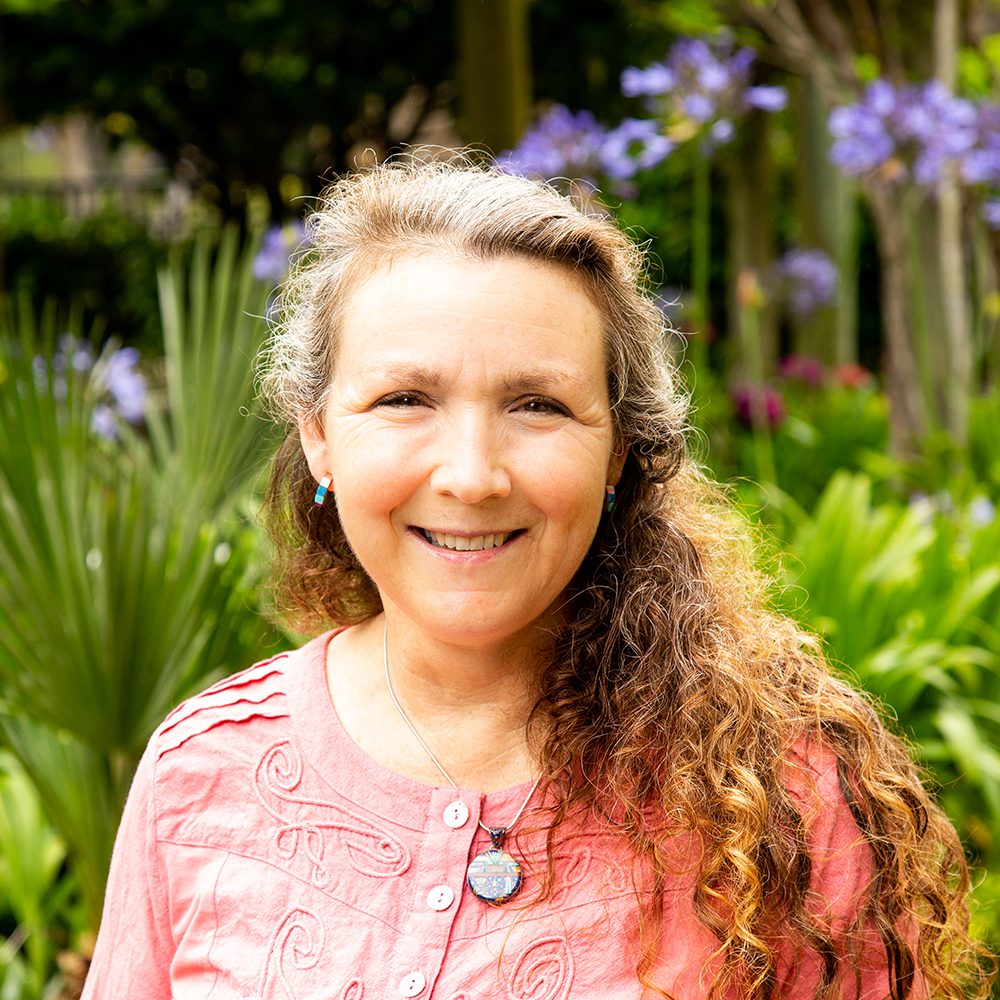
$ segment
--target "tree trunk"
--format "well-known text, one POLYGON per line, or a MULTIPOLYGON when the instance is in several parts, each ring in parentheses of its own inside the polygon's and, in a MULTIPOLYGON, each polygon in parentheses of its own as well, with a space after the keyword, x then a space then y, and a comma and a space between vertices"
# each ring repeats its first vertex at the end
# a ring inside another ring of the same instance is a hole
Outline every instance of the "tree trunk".
POLYGON ((851 363, 857 361, 857 185, 829 160, 830 137, 827 125, 828 110, 814 80, 803 77, 794 98, 794 104, 798 142, 795 173, 796 193, 794 217, 798 222, 797 245, 822 250, 833 260, 838 270, 837 292, 832 308, 821 310, 805 320, 793 322, 794 353, 818 358, 830 365, 851 363))
POLYGON ((864 191, 874 218, 882 273, 881 280, 882 315, 885 339, 885 388, 889 403, 890 439, 894 452, 901 457, 914 457, 927 428, 917 364, 913 349, 907 273, 907 260, 902 207, 892 188, 877 182, 866 183, 864 191))
MULTIPOLYGON (((964 260, 961 195, 955 169, 947 169, 938 189, 938 260, 943 324, 942 339, 947 348, 945 365, 940 369, 942 381, 938 391, 942 402, 942 422, 957 443, 964 446, 968 434, 969 400, 972 389, 972 347, 964 260)), ((950 91, 954 89, 959 41, 959 0, 936 0, 935 11, 934 56, 936 78, 950 91)))
POLYGON ((756 368, 766 377, 775 370, 779 352, 776 306, 767 304, 754 311, 752 338, 749 329, 741 328, 749 320, 736 292, 739 276, 749 270, 756 273, 762 282, 775 257, 775 192, 773 164, 769 155, 769 121, 764 114, 754 116, 735 149, 727 159, 728 173, 728 260, 729 286, 727 298, 733 360, 744 378, 756 368), (757 353, 756 366, 747 364, 743 346, 752 340, 757 353))
POLYGON ((476 145, 484 145, 494 153, 510 148, 519 140, 528 122, 531 97, 531 86, 527 0, 456 0, 459 77, 459 126, 464 141, 476 145))

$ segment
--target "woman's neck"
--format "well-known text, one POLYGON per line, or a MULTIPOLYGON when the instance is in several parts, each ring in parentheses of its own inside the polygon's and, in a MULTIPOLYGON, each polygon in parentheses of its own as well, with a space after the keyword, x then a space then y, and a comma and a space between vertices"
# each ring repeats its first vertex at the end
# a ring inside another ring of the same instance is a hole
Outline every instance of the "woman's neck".
POLYGON ((487 791, 508 787, 537 777, 537 765, 528 744, 526 725, 538 698, 538 679, 548 635, 542 631, 497 646, 465 645, 436 641, 388 615, 352 628, 331 641, 328 657, 328 684, 333 703, 346 729, 358 745, 385 766, 425 783, 439 785, 446 781, 403 719, 404 713, 456 784, 487 791), (389 682, 399 704, 393 703, 389 682))

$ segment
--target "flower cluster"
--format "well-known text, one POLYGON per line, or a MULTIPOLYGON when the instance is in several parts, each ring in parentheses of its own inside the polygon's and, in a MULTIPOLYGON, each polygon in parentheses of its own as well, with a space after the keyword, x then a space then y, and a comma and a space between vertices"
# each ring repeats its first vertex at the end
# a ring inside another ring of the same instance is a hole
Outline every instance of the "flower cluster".
POLYGON ((138 370, 139 352, 134 347, 123 347, 97 357, 90 345, 68 333, 62 336, 50 365, 41 357, 35 357, 33 364, 36 387, 44 392, 50 390, 56 399, 64 399, 67 393, 67 378, 73 373, 89 377, 92 389, 96 390, 99 400, 92 413, 92 429, 107 440, 116 440, 119 435, 118 421, 122 419, 133 425, 141 423, 145 419, 147 400, 147 384, 145 376, 138 370))
POLYGON ((734 52, 726 39, 713 47, 701 39, 681 39, 673 46, 665 60, 641 69, 632 66, 623 72, 621 82, 624 96, 644 98, 649 117, 624 119, 616 128, 607 129, 588 111, 573 112, 561 105, 553 106, 523 137, 518 146, 497 158, 501 168, 526 175, 548 178, 562 177, 585 180, 597 185, 603 177, 619 185, 664 160, 679 144, 693 138, 707 138, 709 147, 727 142, 734 136, 736 122, 754 107, 773 112, 784 107, 788 96, 782 87, 750 86, 750 72, 754 58, 752 50, 744 48, 734 52))
MULTIPOLYGON (((870 83, 858 101, 832 110, 828 123, 833 139, 830 158, 848 174, 858 176, 879 171, 889 178, 911 177, 916 184, 931 188, 939 183, 946 170, 955 167, 964 183, 972 185, 1000 186, 1000 106, 983 102, 979 103, 952 95, 940 82, 897 86, 880 78, 870 83)), ((992 227, 1000 227, 1000 200, 987 201, 983 214, 992 227)))
POLYGON ((656 121, 627 119, 614 129, 605 128, 589 111, 572 112, 563 105, 555 105, 526 132, 516 147, 498 157, 497 162, 501 169, 528 176, 582 180, 598 187, 603 177, 619 182, 633 177, 637 170, 652 167, 668 155, 674 145, 659 130, 656 121))
POLYGON ((971 151, 977 140, 977 108, 971 101, 952 96, 938 81, 922 85, 896 86, 880 78, 869 84, 858 102, 834 109, 829 117, 829 127, 834 139, 830 158, 849 174, 858 175, 877 170, 891 161, 898 161, 897 169, 906 170, 904 161, 910 161, 914 181, 925 186, 933 186, 940 179, 943 168, 971 151))
MULTIPOLYGON (((1000 105, 983 103, 979 108, 977 122, 977 137, 975 145, 961 160, 960 171, 964 183, 989 187, 995 192, 1000 188, 1000 105)), ((982 214, 991 229, 1000 229, 1000 197, 992 197, 983 203, 982 214)))
POLYGON ((525 132, 517 146, 498 157, 497 164, 508 172, 549 179, 560 177, 586 180, 596 184, 598 178, 605 173, 603 151, 608 132, 589 111, 572 112, 564 106, 556 104, 525 132))
POLYGON ((837 266, 826 253, 817 249, 791 249, 774 263, 773 274, 777 295, 786 301, 793 314, 800 318, 807 318, 819 308, 830 304, 835 299, 838 277, 837 266))
POLYGON ((807 355, 793 354, 782 357, 779 367, 779 374, 786 381, 801 383, 811 388, 821 388, 825 382, 827 375, 826 369, 822 361, 817 358, 807 355))
POLYGON ((623 71, 621 80, 622 92, 627 96, 645 98, 647 109, 665 124, 665 134, 678 140, 696 136, 706 137, 710 146, 724 144, 733 138, 737 121, 754 108, 774 113, 786 107, 788 93, 781 87, 750 85, 754 54, 750 48, 741 48, 733 52, 730 41, 724 38, 714 46, 701 39, 683 38, 675 43, 665 59, 641 69, 632 66, 623 71))
POLYGON ((291 258, 308 240, 303 221, 299 220, 280 226, 274 226, 268 230, 253 264, 253 274, 258 280, 276 282, 282 280, 288 271, 291 258))
POLYGON ((868 369, 856 363, 840 363, 829 370, 820 359, 808 355, 792 354, 782 358, 779 364, 779 376, 784 383, 796 383, 811 389, 819 389, 829 385, 850 390, 857 390, 872 386, 875 378, 868 369))
POLYGON ((831 387, 846 390, 863 390, 874 386, 874 377, 869 370, 855 363, 839 364, 829 369, 819 358, 793 353, 782 358, 779 364, 777 385, 763 383, 737 382, 730 389, 730 399, 736 419, 748 429, 761 428, 776 430, 784 423, 787 411, 786 393, 793 399, 800 395, 799 389, 812 392, 831 387))

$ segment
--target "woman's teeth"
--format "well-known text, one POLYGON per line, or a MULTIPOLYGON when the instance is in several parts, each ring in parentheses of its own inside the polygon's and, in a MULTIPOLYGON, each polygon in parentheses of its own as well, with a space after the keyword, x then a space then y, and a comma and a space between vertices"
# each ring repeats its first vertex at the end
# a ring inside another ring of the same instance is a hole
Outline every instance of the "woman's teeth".
POLYGON ((430 542, 436 546, 458 551, 478 551, 490 549, 501 546, 511 537, 511 533, 500 533, 475 536, 458 536, 425 530, 422 529, 422 533, 430 542))

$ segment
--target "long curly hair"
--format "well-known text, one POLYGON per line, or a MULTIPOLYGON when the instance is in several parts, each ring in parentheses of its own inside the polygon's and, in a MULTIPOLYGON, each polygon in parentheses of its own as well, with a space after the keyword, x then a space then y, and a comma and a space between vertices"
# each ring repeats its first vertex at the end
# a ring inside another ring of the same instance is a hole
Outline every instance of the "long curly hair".
POLYGON ((819 997, 832 996, 853 975, 874 929, 885 952, 891 998, 904 1000, 921 977, 931 997, 987 996, 991 960, 968 933, 968 871, 956 832, 923 785, 904 744, 887 730, 867 700, 829 672, 816 639, 769 609, 769 582, 754 568, 752 538, 745 521, 688 454, 685 398, 666 354, 664 318, 645 288, 643 252, 604 215, 583 213, 551 187, 461 160, 446 163, 412 156, 337 180, 324 194, 307 224, 308 242, 280 295, 258 377, 262 394, 290 430, 274 461, 265 504, 265 521, 275 547, 277 610, 301 629, 363 621, 382 610, 377 590, 354 556, 333 508, 319 511, 310 501, 314 489, 294 423, 319 416, 325 405, 345 303, 359 279, 398 255, 443 251, 486 260, 513 254, 564 268, 582 282, 603 314, 609 392, 617 437, 629 446, 613 518, 604 518, 566 597, 566 611, 553 643, 531 729, 545 781, 558 803, 548 828, 548 892, 558 828, 581 806, 613 819, 653 875, 637 973, 645 984, 656 955, 668 864, 663 827, 696 832, 704 846, 695 875, 694 912, 719 940, 711 996, 733 988, 748 999, 773 996, 782 945, 820 961, 819 997), (789 754, 811 740, 835 756, 841 791, 870 849, 873 878, 851 926, 837 940, 809 906, 811 865, 806 824, 786 784, 789 754))

